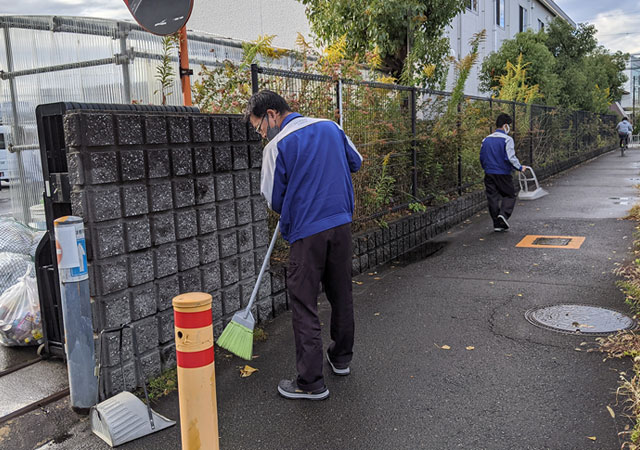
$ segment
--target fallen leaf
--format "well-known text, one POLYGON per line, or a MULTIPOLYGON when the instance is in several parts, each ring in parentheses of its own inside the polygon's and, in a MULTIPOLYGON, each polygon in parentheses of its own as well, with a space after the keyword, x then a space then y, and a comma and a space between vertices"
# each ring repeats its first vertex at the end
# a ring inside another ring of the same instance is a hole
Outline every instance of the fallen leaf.
POLYGON ((609 413, 613 419, 614 417, 615 419, 615 413, 611 407, 609 406, 606 407, 609 412, 609 413))
POLYGON ((533 266, 539 266, 539 264, 537 263, 533 263, 533 266))
POLYGON ((519 297, 523 297, 523 294, 520 293, 516 295, 519 297))
POLYGON ((364 283, 360 281, 356 281, 354 282, 358 285, 362 285, 364 283))
POLYGON ((259 370, 248 365, 245 365, 240 371, 241 377, 248 377, 250 376, 255 372, 259 370))
POLYGON ((446 350, 450 350, 451 348, 451 347, 447 345, 444 345, 439 348, 446 350))
POLYGON ((374 275, 374 273, 368 273, 369 277, 370 276, 374 275))
POLYGON ((467 345, 466 350, 470 350, 469 351, 476 349, 475 348, 474 346, 468 346, 467 345))
POLYGON ((481 241, 482 241, 486 240, 483 238, 478 239, 481 241))
POLYGON ((592 437, 586 437, 589 439, 593 441, 596 441, 597 438, 594 436, 590 436, 592 437))
POLYGON ((490 285, 496 284, 492 281, 490 281, 489 284, 492 284, 490 285))
POLYGON ((573 350, 581 352, 583 350, 579 348, 576 348, 573 350))
POLYGON ((374 277, 374 280, 379 280, 382 278, 378 277, 374 277))
POLYGON ((504 271, 505 274, 509 274, 509 271, 504 271))
POLYGON ((378 312, 374 313, 374 316, 380 316, 380 314, 381 313, 378 312))

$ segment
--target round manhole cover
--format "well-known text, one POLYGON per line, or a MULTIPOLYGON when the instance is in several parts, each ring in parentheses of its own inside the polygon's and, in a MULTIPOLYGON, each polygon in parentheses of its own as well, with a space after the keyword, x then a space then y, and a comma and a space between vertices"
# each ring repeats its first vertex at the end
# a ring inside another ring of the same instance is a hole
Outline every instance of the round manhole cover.
POLYGON ((525 314, 526 319, 534 325, 551 330, 565 333, 582 334, 607 334, 619 331, 635 329, 637 325, 636 321, 622 313, 611 309, 600 307, 576 304, 562 304, 529 309, 525 314))

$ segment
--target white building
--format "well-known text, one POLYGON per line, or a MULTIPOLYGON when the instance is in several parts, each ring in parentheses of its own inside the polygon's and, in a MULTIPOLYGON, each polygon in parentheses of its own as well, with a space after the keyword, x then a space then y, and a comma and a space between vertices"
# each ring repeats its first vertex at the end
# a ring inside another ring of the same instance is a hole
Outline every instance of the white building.
POLYGON ((624 88, 626 92, 622 97, 620 104, 627 114, 637 117, 640 112, 640 54, 632 54, 628 62, 625 72, 628 78, 627 82, 625 84, 624 88), (635 100, 635 110, 634 112, 633 103, 635 100))
MULTIPOLYGON (((465 93, 472 95, 483 95, 478 89, 479 82, 478 73, 483 60, 486 56, 500 48, 504 40, 511 39, 518 33, 529 29, 537 31, 545 27, 556 17, 560 17, 575 27, 574 21, 551 0, 467 0, 465 12, 455 17, 447 29, 452 55, 457 58, 466 56, 470 51, 469 41, 474 34, 484 29, 486 30, 486 40, 480 45, 478 62, 472 70, 465 86, 465 93)), ((450 69, 447 84, 447 89, 451 88, 454 75, 450 69)))
MULTIPOLYGON (((467 0, 466 11, 454 18, 447 30, 451 45, 451 54, 456 57, 465 56, 469 51, 468 42, 473 34, 485 29, 488 37, 481 47, 478 63, 472 72, 467 82, 465 93, 473 95, 483 95, 478 90, 478 68, 485 56, 499 48, 503 41, 514 37, 516 33, 529 29, 536 31, 545 26, 555 17, 561 17, 575 27, 575 22, 551 0, 467 0)), ((305 15, 305 6, 295 0, 197 0, 189 22, 189 28, 243 40, 255 40, 260 35, 276 34, 275 45, 287 48, 294 48, 297 32, 301 33, 307 38, 311 35, 310 27, 305 15)), ((449 74, 447 89, 451 88, 453 73, 452 69, 449 74)))

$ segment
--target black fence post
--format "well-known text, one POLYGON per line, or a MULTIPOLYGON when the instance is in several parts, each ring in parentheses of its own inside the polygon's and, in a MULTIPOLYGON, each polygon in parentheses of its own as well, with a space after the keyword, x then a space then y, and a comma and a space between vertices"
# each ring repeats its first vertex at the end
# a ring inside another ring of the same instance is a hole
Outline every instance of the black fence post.
POLYGON ((413 87, 410 92, 411 112, 411 125, 412 139, 411 143, 412 149, 412 196, 417 200, 418 192, 417 185, 418 181, 417 164, 417 153, 416 130, 416 117, 417 113, 416 100, 416 89, 417 88, 413 87))
POLYGON ((258 92, 259 91, 258 70, 258 65, 256 64, 251 64, 251 73, 252 93, 254 94, 258 92))
POLYGON ((335 83, 335 94, 337 114, 338 122, 341 127, 343 127, 343 122, 342 103, 341 80, 337 80, 335 83))
POLYGON ((579 112, 575 110, 574 115, 574 123, 575 143, 575 150, 576 156, 579 152, 578 137, 578 116, 579 112))
POLYGON ((460 143, 461 139, 461 124, 460 120, 461 116, 461 103, 458 103, 457 108, 458 116, 456 122, 457 135, 456 133, 457 147, 457 187, 458 195, 462 195, 462 164, 461 147, 460 143))
POLYGON ((532 168, 534 164, 533 157, 533 141, 534 137, 533 126, 533 106, 529 105, 530 110, 529 119, 530 124, 529 131, 529 164, 532 168))
POLYGON ((495 120, 493 116, 493 103, 491 97, 489 100, 490 113, 489 116, 489 134, 493 133, 494 130, 493 125, 495 121, 495 120))
POLYGON ((516 101, 512 102, 512 112, 513 110, 512 119, 512 128, 513 134, 515 137, 516 129, 516 101))

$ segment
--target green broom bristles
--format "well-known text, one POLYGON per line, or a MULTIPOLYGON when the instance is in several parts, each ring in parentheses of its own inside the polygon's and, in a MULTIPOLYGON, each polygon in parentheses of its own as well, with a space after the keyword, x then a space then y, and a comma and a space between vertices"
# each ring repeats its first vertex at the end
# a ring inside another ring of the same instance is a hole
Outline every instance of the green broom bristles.
POLYGON ((252 356, 253 336, 253 330, 246 327, 239 323, 232 320, 225 328, 216 343, 221 347, 246 360, 251 360, 252 356))

